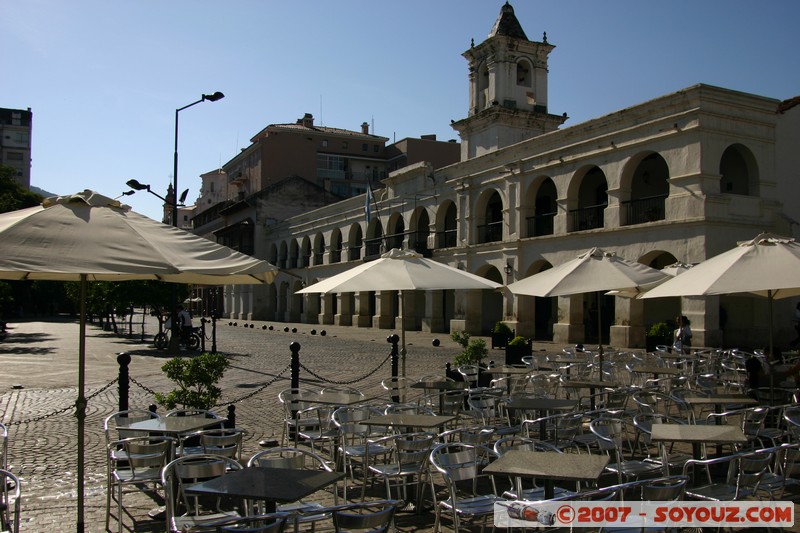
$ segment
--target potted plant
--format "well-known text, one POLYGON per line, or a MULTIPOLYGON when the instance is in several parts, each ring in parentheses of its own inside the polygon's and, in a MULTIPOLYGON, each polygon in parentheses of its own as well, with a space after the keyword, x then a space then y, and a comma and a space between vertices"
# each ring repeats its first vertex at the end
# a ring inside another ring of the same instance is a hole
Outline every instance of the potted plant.
POLYGON ((491 348, 505 348, 510 340, 514 337, 515 333, 508 325, 501 321, 497 321, 492 329, 491 338, 491 348))
MULTIPOLYGON (((463 365, 473 365, 483 369, 482 361, 488 356, 488 351, 485 340, 480 338, 473 339, 469 333, 456 331, 451 334, 451 338, 462 347, 462 352, 455 356, 453 365, 457 368, 463 365)), ((479 372, 478 386, 488 386, 491 379, 491 375, 485 372, 479 372)))
POLYGON ((165 363, 162 368, 168 378, 178 386, 167 394, 156 393, 155 398, 157 403, 170 410, 180 406, 187 409, 203 409, 208 410, 215 406, 223 391, 216 385, 221 380, 230 363, 224 355, 213 353, 204 353, 192 358, 186 358, 176 357, 165 363))
POLYGON ((662 345, 671 346, 673 343, 673 328, 666 322, 656 322, 650 326, 646 334, 646 350, 649 352, 655 351, 657 345, 662 345))
POLYGON ((532 344, 531 340, 521 336, 514 336, 508 343, 505 349, 505 365, 522 364, 522 357, 532 355, 532 344))

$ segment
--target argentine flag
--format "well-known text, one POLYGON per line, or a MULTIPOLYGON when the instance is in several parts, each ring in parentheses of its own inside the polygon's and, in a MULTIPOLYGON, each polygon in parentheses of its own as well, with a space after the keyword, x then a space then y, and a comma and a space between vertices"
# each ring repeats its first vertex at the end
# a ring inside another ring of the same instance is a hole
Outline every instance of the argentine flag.
POLYGON ((368 187, 365 197, 365 204, 364 208, 365 216, 366 223, 369 224, 371 219, 371 209, 372 197, 373 199, 371 188, 368 187))

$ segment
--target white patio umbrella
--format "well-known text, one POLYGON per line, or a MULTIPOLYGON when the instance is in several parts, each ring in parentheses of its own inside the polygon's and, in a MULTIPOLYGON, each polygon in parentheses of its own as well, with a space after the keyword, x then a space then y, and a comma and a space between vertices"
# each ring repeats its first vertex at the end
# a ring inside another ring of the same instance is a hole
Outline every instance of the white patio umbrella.
POLYGON ((85 297, 87 281, 159 280, 180 283, 211 284, 251 284, 272 282, 278 270, 269 264, 174 227, 166 225, 131 211, 130 207, 88 189, 76 195, 48 198, 39 206, 6 213, 0 215, 0 279, 80 281, 80 309, 78 398, 76 402, 78 425, 77 461, 78 531, 83 531, 84 466, 85 372, 85 297))
MULTIPOLYGON (((668 277, 665 273, 642 264, 625 260, 614 253, 597 248, 592 249, 565 263, 510 284, 506 287, 514 294, 544 297, 563 296, 593 292, 600 293, 611 290, 634 289, 656 283, 668 277)), ((598 348, 601 371, 599 380, 602 380, 603 357, 601 307, 598 293, 598 348)))
POLYGON ((763 233, 751 240, 738 242, 736 247, 698 264, 675 279, 669 280, 644 294, 639 298, 653 298, 675 296, 701 296, 740 293, 750 293, 769 298, 769 347, 771 353, 773 348, 773 300, 777 299, 800 296, 800 245, 793 239, 767 233, 763 233))
MULTIPOLYGON (((295 294, 320 293, 324 294, 369 291, 400 291, 400 316, 404 318, 404 291, 413 290, 484 289, 498 289, 501 285, 481 277, 423 257, 413 251, 396 249, 392 249, 376 260, 367 262, 302 289, 295 294)), ((405 376, 405 321, 401 330, 401 348, 402 376, 405 376)))
POLYGON ((607 296, 616 296, 628 298, 639 298, 645 293, 672 278, 684 272, 694 265, 678 262, 676 262, 660 269, 660 271, 668 275, 668 276, 659 281, 650 284, 632 288, 615 290, 609 291, 604 294, 607 296))

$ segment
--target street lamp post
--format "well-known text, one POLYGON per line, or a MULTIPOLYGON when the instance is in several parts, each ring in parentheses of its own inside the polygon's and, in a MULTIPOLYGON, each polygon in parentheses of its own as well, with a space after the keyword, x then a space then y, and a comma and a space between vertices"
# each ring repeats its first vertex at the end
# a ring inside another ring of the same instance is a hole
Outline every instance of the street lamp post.
MULTIPOLYGON (((178 199, 178 138, 179 112, 183 110, 205 101, 215 102, 225 97, 222 92, 217 91, 211 94, 203 94, 200 99, 182 107, 176 109, 175 114, 174 147, 174 164, 173 173, 172 196, 167 198, 163 197, 151 190, 150 186, 146 184, 142 184, 133 179, 128 181, 127 185, 136 191, 145 190, 159 198, 169 205, 172 211, 171 222, 173 227, 178 227, 178 207, 182 204, 185 199, 188 189, 178 199)), ((171 319, 171 336, 168 350, 170 354, 177 354, 179 350, 180 331, 177 322, 177 318, 175 308, 177 304, 177 285, 174 291, 170 315, 171 319)))
POLYGON ((200 99, 185 106, 176 109, 175 114, 174 145, 173 189, 172 220, 172 225, 178 227, 177 197, 178 183, 178 152, 179 112, 183 110, 205 101, 214 102, 224 98, 224 94, 218 91, 211 94, 203 94, 200 99))

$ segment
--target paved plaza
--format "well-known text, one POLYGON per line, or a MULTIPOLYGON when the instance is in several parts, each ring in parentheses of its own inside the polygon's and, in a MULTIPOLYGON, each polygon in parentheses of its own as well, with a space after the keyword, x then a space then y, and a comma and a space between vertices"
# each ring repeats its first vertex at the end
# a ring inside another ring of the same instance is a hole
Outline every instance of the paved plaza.
MULTIPOLYGON (((9 324, 9 336, 0 343, 0 365, 3 370, 0 385, 0 419, 9 426, 9 461, 14 472, 22 478, 24 501, 21 530, 33 532, 74 532, 76 519, 76 424, 73 407, 77 394, 78 324, 67 319, 48 322, 26 321, 9 324)), ((363 390, 368 396, 384 395, 379 381, 391 375, 387 337, 395 332, 377 329, 260 322, 249 323, 220 320, 217 327, 217 348, 233 363, 222 381, 223 399, 218 410, 224 415, 230 402, 235 406, 237 426, 247 429, 243 457, 248 457, 260 449, 259 441, 280 438, 283 409, 276 399, 279 391, 289 386, 290 343, 300 343, 301 383, 311 386, 349 385, 363 390)), ((129 407, 146 407, 154 402, 153 392, 166 392, 172 388, 160 369, 170 356, 153 348, 150 341, 157 330, 157 324, 136 314, 133 331, 116 334, 94 325, 87 326, 87 384, 85 524, 87 532, 104 532, 106 459, 102 423, 105 416, 118 409, 117 355, 123 351, 131 355, 130 373, 132 380, 129 407)), ((444 367, 460 350, 447 334, 408 332, 407 374, 413 378, 431 374, 444 375, 444 367), (439 347, 433 347, 433 339, 440 339, 439 347)), ((124 531, 164 531, 163 517, 151 518, 149 513, 163 502, 141 494, 125 495, 124 531)), ((412 513, 399 513, 397 524, 402 531, 432 531, 433 512, 418 516, 412 513)), ((561 346, 538 342, 533 348, 553 353, 561 350, 561 346)), ((490 349, 489 359, 503 363, 504 351, 490 349)), ((211 350, 211 339, 206 340, 206 349, 211 350)), ((118 525, 112 517, 111 531, 118 525)), ((384 497, 379 490, 374 497, 384 497)))
MULTIPOLYGON (((3 370, 0 385, 0 419, 9 426, 9 456, 13 471, 21 477, 24 491, 23 530, 35 532, 74 531, 76 518, 76 422, 73 411, 77 392, 78 323, 61 320, 53 322, 28 321, 9 323, 9 335, 0 345, 0 364, 3 370)), ((217 349, 228 355, 232 364, 223 379, 223 403, 235 402, 237 425, 247 429, 243 457, 257 452, 261 440, 281 437, 282 408, 276 399, 279 391, 290 386, 290 343, 300 343, 301 382, 314 386, 348 384, 370 393, 380 393, 380 380, 391 376, 389 330, 297 324, 257 322, 250 324, 220 320, 217 324, 217 349)), ((130 407, 146 407, 154 402, 151 391, 166 392, 173 388, 160 369, 169 356, 153 348, 150 341, 157 330, 156 322, 146 322, 142 341, 141 315, 136 315, 133 335, 115 333, 88 324, 86 345, 87 383, 85 524, 88 532, 104 531, 106 466, 102 420, 118 407, 117 354, 125 352, 131 355, 130 374, 135 382, 131 385, 130 407)), ((460 348, 447 335, 411 332, 407 334, 407 375, 443 374, 445 362, 451 361, 460 348), (440 347, 431 346, 434 338, 440 339, 440 347)), ((147 497, 125 495, 126 531, 136 522, 136 531, 163 531, 163 520, 152 520, 147 513, 158 503, 147 497)), ((428 523, 408 526, 413 530, 433 526, 433 514, 412 521, 428 523)), ((502 358, 502 350, 491 350, 491 355, 502 358)), ((211 350, 211 339, 206 340, 206 349, 211 350)))

